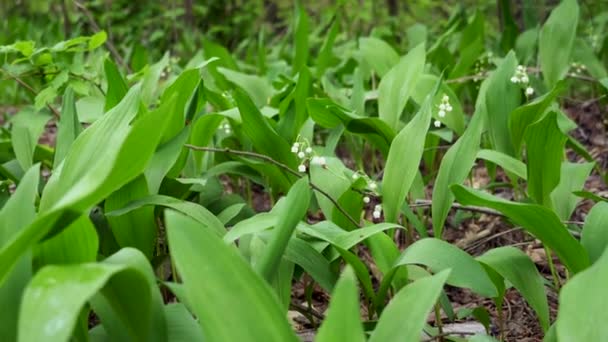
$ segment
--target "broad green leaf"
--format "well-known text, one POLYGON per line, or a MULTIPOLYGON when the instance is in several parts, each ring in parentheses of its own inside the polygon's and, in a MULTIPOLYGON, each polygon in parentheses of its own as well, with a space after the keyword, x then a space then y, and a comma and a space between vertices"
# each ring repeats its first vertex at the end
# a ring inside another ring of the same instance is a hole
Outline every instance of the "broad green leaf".
POLYGON ((240 87, 247 93, 255 105, 260 108, 267 104, 272 94, 272 87, 269 82, 265 78, 258 76, 246 74, 226 68, 218 67, 218 71, 224 75, 227 80, 240 87))
MULTIPOLYGON (((319 165, 310 165, 310 170, 309 170, 311 182, 328 194, 334 199, 339 199, 342 195, 348 191, 352 181, 343 176, 347 170, 347 169, 339 158, 330 157, 326 157, 326 168, 319 165)), ((326 218, 333 221, 334 210, 335 206, 333 202, 319 192, 315 191, 314 193, 317 201, 326 218)))
MULTIPOLYGON (((184 149, 184 145, 187 141, 190 135, 190 130, 188 125, 183 131, 172 138, 172 139, 160 145, 150 161, 148 166, 144 173, 147 184, 150 194, 154 194, 158 193, 163 180, 167 176, 172 178, 170 174, 173 167, 179 167, 182 165, 179 163, 182 153, 188 153, 184 149)), ((170 107, 174 109, 176 107, 172 106, 170 107)))
POLYGON ((149 105, 153 104, 155 99, 157 98, 158 92, 160 88, 159 85, 159 80, 161 76, 162 71, 165 69, 169 62, 169 52, 166 52, 160 61, 152 65, 145 69, 144 76, 142 80, 141 93, 141 98, 144 104, 149 105))
POLYGON ((539 50, 538 57, 540 66, 547 86, 552 87, 559 80, 563 78, 568 70, 579 18, 579 7, 576 0, 563 0, 559 5, 552 10, 549 17, 542 27, 539 36, 539 50))
POLYGON ((384 310, 376 326, 369 339, 370 342, 385 341, 401 341, 410 342, 420 341, 421 333, 426 323, 428 313, 431 311, 437 300, 446 281, 451 273, 448 269, 430 277, 423 278, 412 283, 399 291, 384 310))
MULTIPOLYGON (((115 330, 109 329, 108 334, 120 340, 128 339, 135 340, 161 341, 166 338, 165 322, 162 313, 162 300, 154 282, 153 272, 144 256, 134 249, 123 249, 103 262, 45 267, 36 274, 25 291, 20 312, 19 329, 19 341, 69 341, 78 316, 87 301, 94 300, 105 305, 100 311, 112 313, 114 319, 121 321, 125 330, 114 336, 115 330)), ((107 315, 100 315, 102 322, 107 315)))
POLYGON ((342 249, 338 247, 337 250, 342 259, 346 262, 345 263, 351 267, 355 273, 362 287, 363 293, 367 300, 371 302, 375 301, 375 295, 369 269, 366 265, 358 256, 351 252, 347 250, 342 249))
POLYGON ((522 65, 526 65, 534 63, 534 56, 535 58, 538 43, 539 27, 533 27, 521 33, 517 38, 515 44, 515 51, 520 60, 522 65))
POLYGON ((543 244, 556 252, 562 262, 571 272, 576 273, 586 268, 589 264, 589 260, 581 244, 571 235, 555 213, 547 208, 539 205, 510 202, 501 198, 491 195, 485 192, 464 187, 460 185, 454 185, 450 187, 459 202, 465 205, 475 205, 488 207, 501 212, 516 224, 522 226, 530 233, 543 242, 543 244))
POLYGON ((88 96, 79 99, 76 103, 76 110, 78 114, 79 121, 85 123, 93 123, 104 115, 104 107, 105 101, 104 97, 100 96, 88 96))
POLYGON ((298 222, 302 219, 307 212, 311 197, 311 193, 309 188, 308 179, 301 177, 291 188, 286 197, 284 207, 279 214, 278 220, 275 226, 266 248, 255 266, 256 271, 265 279, 269 281, 273 278, 273 275, 286 248, 298 222))
POLYGON ((555 112, 551 112, 541 120, 529 126, 524 135, 526 143, 527 168, 528 182, 528 195, 537 203, 551 208, 552 206, 550 194, 560 181, 560 171, 563 158, 564 148, 567 137, 562 133, 557 124, 555 112))
POLYGON ((294 19, 295 17, 294 30, 294 57, 292 69, 293 74, 300 72, 302 68, 307 66, 309 54, 309 43, 308 39, 309 29, 309 17, 307 13, 306 8, 303 4, 298 1, 295 7, 295 12, 294 19))
POLYGON ((521 161, 503 153, 493 150, 488 149, 484 149, 477 152, 477 159, 482 159, 493 163, 502 167, 504 170, 513 174, 524 180, 528 179, 527 178, 527 174, 526 165, 521 161))
POLYGON ((461 38, 458 46, 459 58, 453 68, 449 75, 449 78, 456 78, 465 75, 470 72, 474 64, 479 58, 481 54, 485 49, 484 44, 485 32, 484 28, 485 22, 485 17, 482 12, 478 10, 470 22, 462 31, 461 38))
POLYGON ((410 264, 416 264, 425 265, 434 272, 438 272, 447 269, 451 269, 450 275, 447 279, 448 284, 459 287, 468 288, 481 295, 489 297, 495 297, 497 292, 495 287, 481 265, 471 256, 453 245, 441 240, 433 238, 426 238, 420 240, 409 246, 397 260, 394 266, 410 264))
MULTIPOLYGON (((337 278, 335 274, 331 269, 330 265, 327 259, 306 241, 292 236, 285 250, 283 259, 291 261, 301 267, 325 290, 330 291, 334 288, 337 278)), ((291 277, 289 280, 289 284, 291 284, 291 277)))
POLYGON ((308 225, 304 224, 298 225, 297 230, 300 232, 319 239, 328 242, 334 246, 347 250, 352 248, 363 241, 372 236, 390 229, 406 229, 398 224, 383 223, 375 224, 367 226, 350 231, 346 231, 340 228, 331 222, 327 221, 323 221, 313 225, 308 225))
POLYGON ((46 106, 54 101, 57 96, 58 96, 57 89, 52 86, 50 86, 41 90, 36 96, 34 100, 34 110, 39 111, 46 106))
POLYGON ((174 82, 169 85, 163 93, 160 99, 160 107, 156 110, 164 111, 164 115, 169 116, 169 122, 161 140, 161 144, 166 143, 183 131, 186 119, 190 98, 196 98, 198 87, 201 81, 200 73, 200 69, 190 69, 183 72, 176 78, 174 82))
MULTIPOLYGON (((35 202, 38 195, 38 190, 40 170, 40 166, 37 164, 30 168, 23 177, 16 190, 9 198, 0 211, 0 246, 2 246, 11 239, 13 235, 30 224, 35 219, 35 202)), ((19 259, 14 269, 9 273, 5 282, 0 285, 0 307, 4 308, 0 313, 0 340, 5 341, 17 341, 17 335, 18 313, 21 302, 23 290, 31 278, 32 272, 32 259, 30 253, 28 253, 19 259)))
POLYGON ((237 204, 230 205, 217 215, 217 218, 221 221, 223 225, 226 225, 241 213, 242 210, 248 205, 245 203, 235 203, 237 204))
POLYGON ((339 32, 340 28, 338 17, 334 15, 331 25, 316 59, 316 73, 317 78, 321 78, 327 68, 330 67, 335 57, 333 53, 333 49, 335 40, 339 32))
MULTIPOLYGON (((209 145, 217 131, 218 127, 224 119, 223 116, 215 114, 205 114, 197 119, 192 126, 191 133, 189 140, 189 143, 195 146, 201 146, 203 147, 209 145)), ((203 156, 205 152, 192 150, 191 152, 195 165, 195 174, 200 174, 203 170, 203 156)))
POLYGON ((521 93, 520 87, 510 81, 516 70, 517 64, 517 60, 515 55, 512 51, 502 60, 497 69, 491 75, 488 82, 488 87, 484 98, 486 103, 486 124, 488 128, 489 137, 493 147, 498 151, 510 155, 515 155, 513 144, 508 128, 508 123, 510 113, 520 105, 521 93))
POLYGON ((95 34, 90 37, 88 43, 88 50, 93 50, 97 48, 106 42, 107 38, 107 34, 105 31, 101 30, 95 34))
MULTIPOLYGON (((269 124, 245 93, 237 89, 234 95, 237 102, 243 123, 242 130, 245 135, 250 138, 255 148, 260 152, 271 157, 276 160, 286 164, 294 166, 296 162, 294 154, 290 152, 290 147, 287 141, 277 134, 273 127, 269 124)), ((283 179, 277 181, 284 182, 287 176, 283 175, 283 179)))
POLYGON ((63 98, 61 115, 58 128, 53 166, 55 169, 62 162, 69 149, 73 142, 82 130, 77 114, 76 109, 73 90, 69 87, 65 92, 63 98))
MULTIPOLYGON (((118 216, 107 215, 108 224, 116 241, 120 247, 132 247, 141 251, 148 259, 152 259, 157 239, 157 228, 154 215, 154 208, 150 207, 141 207, 137 209, 118 216)), ((140 176, 124 186, 110 195, 104 202, 104 210, 106 213, 121 209, 133 201, 143 198, 149 195, 148 188, 145 177, 140 176)))
POLYGON ((399 63, 392 68, 387 74, 382 77, 378 87, 378 103, 379 117, 391 127, 396 132, 399 128, 399 121, 403 110, 412 91, 416 85, 423 71, 425 63, 425 50, 423 45, 419 45, 413 49, 406 55, 400 59, 399 63))
POLYGON ((475 111, 470 123, 462 137, 456 141, 456 143, 450 147, 443 158, 433 187, 432 202, 432 219, 434 236, 441 239, 445 221, 453 203, 454 199, 454 195, 449 190, 449 186, 453 184, 461 184, 467 176, 474 164, 477 152, 479 149, 486 113, 485 94, 489 81, 485 80, 482 84, 477 100, 475 111))
POLYGON ((33 164, 34 153, 38 140, 44 131, 46 123, 52 118, 43 111, 37 111, 30 107, 26 107, 11 118, 12 127, 11 134, 11 140, 13 149, 17 160, 23 170, 29 169, 33 164))
POLYGON ((517 289, 535 311, 538 317, 544 331, 548 330, 550 323, 548 302, 544 287, 544 280, 538 271, 535 265, 525 253, 518 249, 513 247, 502 247, 492 249, 476 259, 489 266, 497 272, 517 289))
POLYGON ((225 245, 223 241, 214 234, 199 227, 196 221, 171 210, 165 210, 165 217, 171 254, 183 281, 185 293, 202 328, 205 340, 214 341, 298 341, 292 331, 277 299, 266 282, 258 276, 237 252, 234 248, 225 245))
POLYGON ((608 245, 608 202, 597 202, 591 209, 585 219, 581 238, 581 242, 589 256, 591 263, 595 263, 607 249, 608 245))
POLYGON ((146 206, 161 206, 173 209, 192 218, 201 224, 208 227, 219 236, 223 236, 227 232, 219 219, 204 207, 196 203, 182 200, 173 197, 162 195, 150 195, 133 201, 118 209, 105 213, 109 217, 120 216, 146 206))
POLYGON ((45 265, 70 264, 89 262, 93 262, 97 260, 99 245, 99 239, 95 227, 86 213, 74 221, 60 233, 38 244, 34 249, 34 264, 37 269, 45 265))
POLYGON ((362 118, 358 117, 345 108, 328 99, 309 98, 306 102, 309 115, 318 125, 328 128, 340 128, 342 124, 348 132, 363 136, 380 150, 384 155, 388 154, 389 146, 395 135, 394 131, 383 121, 375 117, 371 118, 362 118))
POLYGON ((608 73, 603 63, 599 60, 594 51, 592 47, 582 38, 577 38, 574 43, 574 46, 572 50, 572 60, 584 65, 586 69, 593 78, 600 79, 607 77, 608 73))
POLYGON ((424 148, 424 143, 431 119, 431 102, 434 94, 430 93, 419 111, 415 116, 399 133, 392 142, 386 163, 382 187, 384 216, 387 222, 398 222, 399 211, 403 202, 404 202, 416 175, 424 148))
POLYGON ((513 145, 515 150, 515 156, 520 156, 524 138, 524 134, 529 126, 540 118, 541 118, 545 111, 565 88, 565 81, 560 81, 553 87, 549 93, 535 99, 531 102, 521 106, 512 111, 509 116, 509 128, 513 145))
POLYGON ((123 77, 115 63, 113 63, 111 59, 107 58, 104 61, 104 69, 106 78, 107 86, 107 90, 106 94, 105 99, 104 111, 108 111, 118 104, 127 93, 128 91, 128 87, 123 77))
POLYGON ((318 331, 315 337, 315 341, 320 342, 346 341, 361 342, 365 341, 365 337, 359 311, 359 293, 355 276, 352 268, 347 266, 343 272, 332 294, 326 317, 318 331))
POLYGON ((287 97, 281 104, 279 110, 282 116, 277 126, 277 130, 282 137, 289 141, 297 140, 297 135, 301 133, 303 126, 309 118, 307 111, 307 99, 309 95, 312 83, 311 82, 311 73, 307 67, 302 67, 299 71, 296 85, 287 97))
POLYGON ((167 326, 167 333, 168 341, 177 342, 204 341, 204 336, 197 322, 192 315, 187 309, 185 305, 180 303, 173 303, 165 306, 164 310, 167 326))
POLYGON ((601 257, 588 269, 572 278, 561 290, 559 301, 560 305, 556 322, 557 340, 566 342, 583 341, 603 341, 608 340, 608 327, 605 323, 605 310, 608 305, 608 288, 606 284, 608 280, 608 254, 604 251, 601 257))
POLYGON ((558 184, 550 194, 554 210, 561 220, 566 221, 570 218, 580 200, 578 196, 574 195, 573 192, 581 190, 584 186, 587 179, 595 164, 596 163, 577 163, 563 162, 561 166, 560 176, 560 180, 558 184))
POLYGON ((374 37, 364 37, 359 39, 359 46, 361 55, 363 59, 369 66, 371 68, 377 72, 380 77, 384 77, 399 61, 399 56, 397 53, 389 44, 382 40, 374 37))

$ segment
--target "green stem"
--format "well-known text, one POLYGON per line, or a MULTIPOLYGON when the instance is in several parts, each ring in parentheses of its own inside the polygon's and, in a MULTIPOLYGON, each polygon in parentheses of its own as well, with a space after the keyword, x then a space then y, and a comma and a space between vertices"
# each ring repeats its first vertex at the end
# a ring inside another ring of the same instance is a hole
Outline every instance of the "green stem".
POLYGON ((553 262, 551 250, 548 247, 544 246, 545 251, 548 263, 551 273, 553 279, 554 285, 556 292, 559 292, 560 288, 560 280, 559 275, 556 270, 555 266, 553 262))

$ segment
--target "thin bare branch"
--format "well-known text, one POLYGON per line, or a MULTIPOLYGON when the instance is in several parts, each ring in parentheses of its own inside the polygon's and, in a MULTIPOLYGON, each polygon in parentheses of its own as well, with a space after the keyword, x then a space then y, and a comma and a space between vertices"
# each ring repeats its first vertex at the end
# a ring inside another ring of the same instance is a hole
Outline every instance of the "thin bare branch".
MULTIPOLYGON (((224 153, 254 158, 268 162, 299 178, 303 178, 303 175, 284 164, 266 155, 260 154, 254 152, 230 149, 231 148, 220 148, 196 146, 189 144, 184 144, 187 148, 198 151, 202 151, 216 153, 224 153)), ((352 223, 357 227, 361 227, 358 221, 353 218, 334 198, 309 180, 309 186, 314 190, 318 192, 331 201, 334 206, 352 223)))

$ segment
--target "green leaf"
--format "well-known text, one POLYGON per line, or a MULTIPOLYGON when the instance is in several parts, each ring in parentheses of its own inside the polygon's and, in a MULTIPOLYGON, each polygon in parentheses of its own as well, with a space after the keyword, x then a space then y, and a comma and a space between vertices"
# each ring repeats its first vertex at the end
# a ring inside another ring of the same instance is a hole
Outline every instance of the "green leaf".
POLYGON ((508 123, 512 141, 515 151, 515 156, 520 156, 525 132, 530 125, 539 119, 554 101, 557 97, 565 88, 565 81, 560 81, 553 87, 549 93, 535 99, 531 102, 517 108, 510 113, 508 123))
POLYGON ((482 84, 477 100, 475 112, 468 127, 462 137, 456 141, 456 143, 450 147, 443 158, 433 187, 432 202, 432 219, 434 236, 441 239, 445 221, 450 210, 454 200, 454 196, 449 190, 449 186, 453 184, 461 184, 466 178, 474 164, 477 152, 479 149, 484 123, 486 106, 485 101, 485 94, 489 81, 485 80, 482 84))
MULTIPOLYGON (((223 115, 213 114, 205 114, 197 119, 192 126, 191 135, 190 133, 189 143, 195 146, 208 146, 216 133, 219 126, 224 119, 223 115)), ((203 156, 205 152, 192 150, 191 153, 195 163, 195 174, 200 174, 203 169, 203 156)))
POLYGON ((89 38, 88 45, 88 50, 93 50, 105 43, 107 39, 107 33, 103 30, 98 32, 89 38))
POLYGON ((510 155, 515 155, 512 141, 508 131, 509 117, 510 113, 519 106, 521 97, 521 91, 520 87, 510 81, 515 72, 517 65, 517 60, 515 55, 512 51, 502 60, 497 69, 491 75, 488 82, 488 87, 484 98, 486 103, 486 117, 485 121, 487 125, 490 140, 494 148, 500 152, 510 155))
POLYGON ((563 263, 571 272, 576 273, 586 268, 589 264, 589 260, 580 243, 572 237, 555 213, 547 208, 539 205, 510 202, 501 198, 491 195, 485 192, 464 187, 460 185, 453 185, 451 188, 457 199, 461 203, 465 205, 475 205, 488 207, 501 212, 516 224, 522 226, 530 233, 543 242, 543 244, 555 251, 563 263))
POLYGON ((294 41, 295 53, 293 63, 293 69, 292 67, 293 74, 300 72, 303 67, 306 67, 309 53, 309 44, 308 40, 309 28, 309 18, 305 6, 298 1, 296 4, 294 19, 295 17, 294 34, 294 41))
POLYGON ((159 80, 162 72, 169 63, 169 52, 167 52, 160 61, 152 65, 145 69, 144 76, 142 80, 141 93, 141 98, 144 104, 149 105, 153 104, 157 96, 157 92, 160 90, 159 84, 159 80))
POLYGON ((165 215, 170 251, 184 284, 185 293, 202 328, 206 341, 258 341, 262 340, 279 341, 298 341, 288 323, 277 299, 266 282, 262 280, 233 248, 225 245, 223 241, 214 234, 199 227, 196 221, 171 210, 166 210, 165 215))
MULTIPOLYGON (((160 146, 159 147, 149 163, 148 167, 144 172, 150 194, 157 194, 164 178, 170 174, 173 167, 180 167, 179 161, 183 153, 188 153, 184 149, 184 145, 187 141, 190 135, 190 130, 188 125, 182 132, 175 136, 170 140, 160 146)), ((170 109, 176 109, 172 105, 170 109)))
MULTIPOLYGON (((36 214, 35 209, 35 202, 38 196, 38 191, 40 167, 37 163, 26 172, 14 193, 9 198, 0 211, 0 247, 7 243, 16 234, 22 229, 28 226, 34 219, 36 214)), ((17 341, 17 334, 18 314, 22 298, 23 290, 31 278, 32 272, 32 260, 30 252, 19 259, 14 269, 9 273, 5 282, 0 285, 0 306, 4 308, 0 313, 0 319, 3 323, 0 326, 0 340, 7 341, 17 341)))
POLYGON ((167 323, 167 329, 168 341, 177 342, 204 341, 204 336, 197 322, 192 315, 187 309, 185 305, 180 303, 174 303, 165 305, 164 312, 167 323))
POLYGON ((555 112, 551 112, 541 120, 529 126, 525 134, 527 159, 528 191, 529 196, 537 203, 551 208, 552 206, 550 194, 560 181, 560 170, 563 157, 565 143, 567 138, 558 127, 555 112))
POLYGON ((217 70, 226 77, 227 80, 240 87, 245 91, 256 106, 256 107, 261 108, 267 104, 272 94, 272 87, 266 78, 258 76, 246 74, 226 68, 218 67, 217 70))
POLYGON ((377 72, 380 77, 384 77, 399 61, 399 56, 397 53, 389 44, 382 40, 374 37, 364 37, 359 39, 359 44, 360 52, 364 61, 374 70, 377 72))
POLYGON ((572 278, 560 291, 559 301, 560 305, 556 322, 557 340, 566 342, 583 341, 601 341, 608 340, 608 327, 604 322, 604 315, 608 300, 608 289, 606 285, 608 281, 608 253, 604 252, 600 258, 588 269, 572 278))
POLYGON ((415 116, 399 133, 392 142, 389 152, 385 168, 385 172, 382 185, 383 205, 385 220, 389 222, 397 222, 400 208, 408 193, 416 175, 424 149, 424 143, 430 123, 432 109, 431 104, 434 93, 430 93, 419 111, 415 116))
POLYGON ((151 205, 156 206, 161 206, 173 209, 181 213, 190 217, 200 223, 209 228, 219 236, 223 236, 227 232, 219 219, 204 207, 196 203, 185 201, 165 195, 151 195, 131 202, 125 206, 115 210, 105 213, 109 217, 120 216, 142 207, 151 205))
POLYGON ((127 85, 123 77, 118 68, 112 60, 107 57, 104 61, 104 69, 106 78, 107 86, 107 90, 106 94, 105 99, 104 111, 108 111, 118 104, 127 93, 128 89, 127 85))
POLYGON ((42 242, 35 247, 34 265, 39 268, 45 265, 58 264, 70 264, 96 261, 99 248, 99 239, 95 227, 86 213, 74 221, 60 233, 42 242))
POLYGON ((11 118, 12 127, 11 134, 11 138, 12 146, 14 150, 15 156, 23 170, 29 169, 32 165, 35 149, 39 138, 44 131, 46 123, 52 118, 42 111, 37 111, 30 107, 26 107, 11 118))
POLYGON ((49 104, 54 101, 54 99, 58 96, 57 89, 52 86, 49 86, 40 91, 35 97, 34 106, 36 110, 36 111, 40 111, 41 109, 49 104))
POLYGON ((592 47, 582 38, 576 38, 572 52, 572 60, 584 65, 591 76, 597 79, 601 79, 607 77, 608 73, 603 63, 599 60, 594 51, 592 47))
POLYGON ((444 285, 450 274, 450 270, 445 270, 433 276, 420 279, 401 289, 384 310, 369 340, 370 342, 383 341, 401 341, 414 342, 420 340, 421 333, 426 323, 427 316, 435 304, 439 296, 444 285))
POLYGON ((483 159, 491 162, 502 167, 504 170, 513 174, 524 180, 528 179, 527 178, 527 174, 526 165, 521 161, 503 153, 493 150, 486 149, 478 151, 477 156, 478 159, 483 159))
MULTIPOLYGON (((137 209, 123 214, 119 216, 113 216, 107 215, 108 224, 116 241, 120 247, 132 247, 141 251, 148 259, 152 259, 157 239, 157 228, 154 213, 154 208, 150 207, 141 207, 137 209)), ((124 186, 110 195, 104 202, 104 210, 106 213, 115 210, 121 209, 131 202, 149 195, 145 177, 140 176, 124 186)))
POLYGON ((563 162, 561 166, 560 177, 560 181, 551 193, 551 198, 553 205, 555 211, 561 220, 567 221, 571 216, 580 200, 578 196, 574 195, 573 192, 581 190, 584 186, 587 179, 595 164, 596 163, 577 163, 563 162))
MULTIPOLYGON (((332 270, 327 259, 312 246, 307 242, 294 236, 289 241, 282 259, 291 261, 304 269, 320 286, 327 291, 333 290, 337 277, 332 270)), ((291 284, 291 276, 288 283, 291 284)))
POLYGON ((524 252, 514 247, 506 247, 493 248, 476 259, 489 266, 497 272, 517 289, 535 311, 538 317, 544 331, 548 330, 550 323, 549 310, 546 293, 544 287, 544 279, 537 270, 536 266, 524 252))
POLYGON ((382 77, 378 87, 378 103, 379 117, 391 127, 396 132, 399 128, 399 121, 403 110, 424 69, 425 61, 425 50, 423 45, 419 45, 413 49, 406 55, 400 59, 399 63, 392 68, 387 74, 382 77))
POLYGON ((298 226, 298 231, 319 239, 328 242, 334 246, 347 250, 352 248, 368 238, 375 235, 390 229, 406 229, 398 224, 383 223, 375 224, 367 226, 350 231, 346 231, 340 228, 331 222, 327 221, 323 221, 311 226, 304 224, 298 226))
POLYGON ((367 140, 380 149, 385 156, 388 152, 389 146, 395 135, 394 131, 383 121, 376 117, 370 118, 359 118, 353 113, 329 99, 308 98, 306 102, 309 115, 318 125, 328 128, 339 128, 342 124, 348 132, 363 136, 367 140))
POLYGON ((82 130, 77 114, 76 109, 73 90, 69 87, 64 94, 61 115, 58 126, 58 130, 56 140, 56 146, 53 164, 53 168, 57 168, 58 166, 63 160, 67 154, 71 145, 82 130))
POLYGON ((334 291, 324 320, 315 337, 315 341, 320 342, 346 341, 361 342, 365 341, 365 337, 359 311, 359 293, 355 276, 352 268, 347 266, 339 280, 334 291))
POLYGON ((188 110, 189 100, 196 97, 198 87, 201 81, 199 69, 190 69, 181 73, 174 82, 169 85, 163 93, 160 99, 161 104, 157 110, 163 110, 165 115, 170 117, 167 129, 166 129, 160 142, 164 144, 182 132, 186 121, 186 114, 188 110), (172 102, 173 98, 176 101, 172 102))
MULTIPOLYGON (((103 304, 98 313, 112 313, 114 319, 121 321, 126 329, 115 336, 135 340, 160 341, 166 339, 165 323, 162 314, 162 300, 155 284, 153 272, 144 256, 134 249, 123 249, 101 263, 93 263, 44 267, 37 273, 29 284, 24 293, 19 322, 19 341, 69 341, 77 319, 87 301, 92 300, 98 304, 103 304)), ((109 336, 114 336, 115 330, 106 328, 109 336)), ((109 315, 99 315, 106 326, 105 318, 109 315)))
POLYGON ((459 287, 468 288, 481 295, 489 297, 495 297, 497 292, 495 287, 483 268, 473 257, 453 245, 441 240, 433 238, 427 238, 417 241, 406 249, 396 262, 394 266, 410 264, 419 264, 424 265, 433 271, 437 272, 448 269, 452 270, 447 280, 448 284, 459 287))
POLYGON ((294 231, 297 224, 307 212, 311 197, 311 194, 307 178, 300 178, 291 188, 286 197, 284 207, 279 214, 278 220, 273 231, 265 251, 260 257, 255 267, 256 271, 265 279, 269 281, 273 278, 274 273, 294 231))
MULTIPOLYGON (((296 165, 295 155, 290 152, 290 147, 286 140, 282 138, 266 120, 245 93, 237 89, 234 94, 241 116, 243 123, 242 130, 245 135, 250 138, 255 148, 260 152, 271 157, 276 160, 289 165, 296 165)), ((277 181, 285 182, 287 176, 283 175, 283 179, 277 181)))
POLYGON ((564 77, 568 69, 579 18, 579 7, 576 0, 564 0, 556 7, 552 11, 548 19, 542 27, 539 37, 539 50, 538 57, 541 70, 544 76, 546 85, 551 88, 556 82, 564 77))
POLYGON ((335 59, 333 52, 334 43, 340 29, 339 20, 337 16, 333 16, 331 25, 316 59, 316 77, 321 78, 326 70, 332 63, 333 59, 335 59))
POLYGON ((608 243, 608 236, 606 224, 608 221, 608 202, 597 202, 591 209, 585 219, 581 238, 581 242, 589 256, 591 263, 595 263, 607 249, 608 243))

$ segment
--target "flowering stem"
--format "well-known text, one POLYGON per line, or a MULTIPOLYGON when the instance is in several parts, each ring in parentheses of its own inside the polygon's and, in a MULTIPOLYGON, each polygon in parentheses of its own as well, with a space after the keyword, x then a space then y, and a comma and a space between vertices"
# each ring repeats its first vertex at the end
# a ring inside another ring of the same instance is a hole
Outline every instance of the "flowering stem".
MULTIPOLYGON (((265 161, 274 165, 299 178, 303 177, 303 175, 294 170, 287 165, 273 159, 269 156, 248 151, 236 150, 228 148, 220 148, 196 146, 189 144, 183 145, 187 148, 198 151, 202 151, 216 153, 224 153, 249 157, 259 159, 265 161)), ((309 186, 314 190, 318 192, 331 201, 334 206, 352 223, 357 227, 361 227, 358 221, 357 221, 330 195, 309 180, 309 186)))

